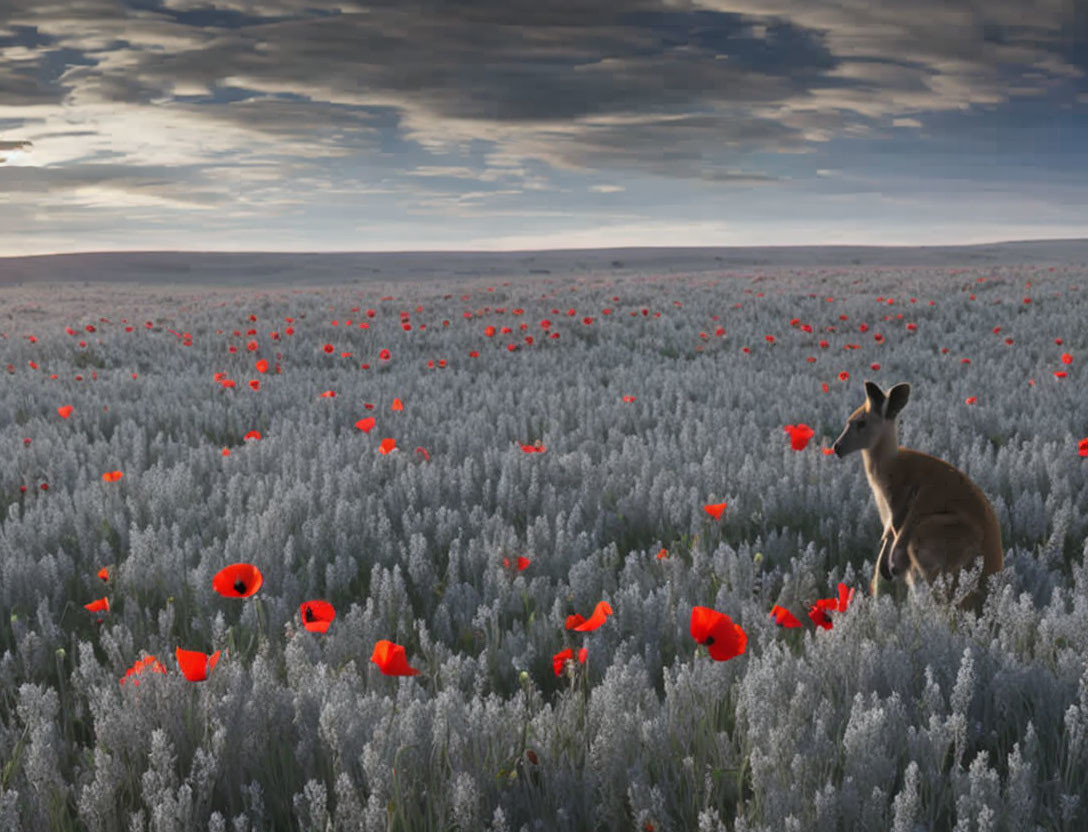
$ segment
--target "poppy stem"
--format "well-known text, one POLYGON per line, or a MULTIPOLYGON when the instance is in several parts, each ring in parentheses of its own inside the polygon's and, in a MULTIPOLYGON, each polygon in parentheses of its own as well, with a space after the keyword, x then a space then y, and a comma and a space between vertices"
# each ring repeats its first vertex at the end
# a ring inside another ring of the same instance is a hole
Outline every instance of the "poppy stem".
POLYGON ((255 608, 257 619, 257 629, 254 636, 254 643, 258 642, 261 635, 265 629, 265 617, 263 611, 263 606, 259 597, 255 599, 255 608))

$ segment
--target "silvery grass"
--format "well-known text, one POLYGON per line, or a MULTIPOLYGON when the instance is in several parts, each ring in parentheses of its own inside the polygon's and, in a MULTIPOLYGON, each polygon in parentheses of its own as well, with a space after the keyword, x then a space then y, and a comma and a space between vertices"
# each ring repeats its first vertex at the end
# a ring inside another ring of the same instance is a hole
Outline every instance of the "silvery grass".
POLYGON ((0 621, 0 828, 105 830, 552 829, 761 830, 1082 829, 1088 821, 1088 572, 1084 565, 1088 496, 1077 440, 1088 434, 1088 294, 1084 269, 1020 267, 979 270, 818 270, 658 279, 654 276, 353 286, 301 291, 34 288, 0 294, 0 621), (862 397, 861 379, 915 384, 901 423, 902 442, 962 466, 993 500, 1005 535, 1006 561, 980 617, 956 611, 945 586, 894 597, 864 598, 881 529, 860 461, 821 455, 862 397), (687 634, 693 604, 723 610, 749 632, 747 653, 715 664, 687 634), (803 611, 843 579, 860 593, 831 631, 782 631, 766 617, 775 602, 803 611), (257 563, 266 581, 255 598, 233 602, 210 591, 214 572, 236 560, 257 563), (173 662, 174 647, 229 650, 206 683, 185 682, 173 662), (367 659, 381 637, 404 644, 419 677, 387 679, 367 659), (314 597, 334 603, 338 617, 325 637, 302 631, 297 606, 314 597), (616 612, 598 632, 575 636, 562 622, 606 599, 616 612), (122 688, 117 679, 146 651, 172 671, 122 688), (584 671, 556 678, 550 656, 584 644, 590 653, 584 671), (808 450, 793 453, 782 426, 804 421, 817 430, 808 450), (106 593, 113 607, 100 626, 81 606, 106 593), (368 436, 352 427, 372 401, 379 426, 368 436), (257 375, 253 362, 279 353, 283 374, 257 375), (510 574, 501 559, 530 556, 526 572, 510 574), (721 523, 708 519, 703 504, 728 501, 721 523), (230 332, 258 329, 258 354, 230 332), (539 440, 548 452, 524 455, 516 443, 539 440), (382 436, 397 438, 398 453, 376 454, 382 436), (484 337, 486 325, 513 327, 513 336, 484 337), (217 370, 239 382, 233 391, 211 381, 217 370), (562 338, 547 340, 539 320, 549 318, 562 338), (100 565, 114 566, 108 588, 94 576, 100 565), (289 315, 297 333, 273 344, 289 315), (102 471, 124 470, 121 483, 102 483, 102 471), (413 331, 400 330, 399 310, 410 310, 413 331), (166 329, 193 334, 188 348, 166 329))

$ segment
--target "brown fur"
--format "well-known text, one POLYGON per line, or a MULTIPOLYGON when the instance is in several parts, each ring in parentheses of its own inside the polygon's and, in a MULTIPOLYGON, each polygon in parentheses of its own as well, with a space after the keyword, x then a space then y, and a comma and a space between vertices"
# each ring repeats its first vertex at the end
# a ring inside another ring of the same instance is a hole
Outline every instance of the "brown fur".
MULTIPOLYGON (((974 482, 954 466, 936 457, 898 446, 896 420, 883 418, 889 402, 877 389, 871 390, 865 404, 854 411, 835 447, 840 456, 861 449, 867 476, 885 528, 871 589, 876 592, 880 576, 904 576, 909 584, 919 579, 930 583, 940 574, 953 575, 982 559, 982 577, 1003 569, 1003 552, 1000 527, 990 502, 974 482)), ((968 596, 965 606, 979 607, 981 592, 968 596)), ((901 409, 910 391, 908 387, 896 397, 901 409)))

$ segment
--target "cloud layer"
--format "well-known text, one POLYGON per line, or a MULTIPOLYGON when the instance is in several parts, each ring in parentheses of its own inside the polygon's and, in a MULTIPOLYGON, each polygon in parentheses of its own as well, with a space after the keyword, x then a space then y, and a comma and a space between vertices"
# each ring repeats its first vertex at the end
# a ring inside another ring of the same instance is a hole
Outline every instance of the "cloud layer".
MULTIPOLYGON (((893 151, 897 174, 911 167, 938 192, 939 180, 925 174, 947 148, 988 136, 989 183, 1000 188, 1007 161, 1045 165, 1037 146, 1009 150, 1003 138, 1024 127, 1025 107, 1050 119, 1037 141, 1063 146, 1088 137, 1086 20, 1068 2, 992 3, 983 8, 927 0, 914 4, 818 0, 720 0, 680 5, 655 2, 486 2, 458 4, 156 0, 9 0, 0 9, 0 226, 7 253, 42 250, 65 238, 80 248, 203 247, 262 248, 261 239, 313 248, 369 248, 394 237, 401 248, 436 232, 487 239, 485 231, 518 238, 630 225, 668 230, 670 222, 727 216, 740 195, 770 221, 788 214, 794 228, 806 219, 798 204, 825 223, 820 199, 850 192, 875 233, 871 194, 884 193, 878 160, 893 151), (652 202, 684 206, 665 215, 652 202)), ((887 210, 882 222, 910 225, 910 212, 887 210)), ((995 228, 1027 221, 997 211, 995 228)), ((1086 178, 1082 161, 1073 180, 1086 178)), ((988 177, 974 176, 969 192, 988 177)))

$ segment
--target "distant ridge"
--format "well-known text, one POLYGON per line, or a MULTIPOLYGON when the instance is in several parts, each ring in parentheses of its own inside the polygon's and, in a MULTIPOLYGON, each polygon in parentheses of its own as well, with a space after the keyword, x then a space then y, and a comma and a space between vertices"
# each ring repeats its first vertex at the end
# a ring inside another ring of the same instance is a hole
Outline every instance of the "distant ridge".
POLYGON ((154 284, 328 284, 366 280, 435 279, 467 277, 569 276, 575 274, 613 272, 666 274, 785 267, 808 268, 866 266, 962 266, 1083 264, 1088 268, 1088 239, 1014 241, 960 246, 898 246, 648 247, 495 252, 450 251, 446 252, 272 253, 262 252, 90 252, 0 258, 0 286, 18 283, 115 281, 154 284))

